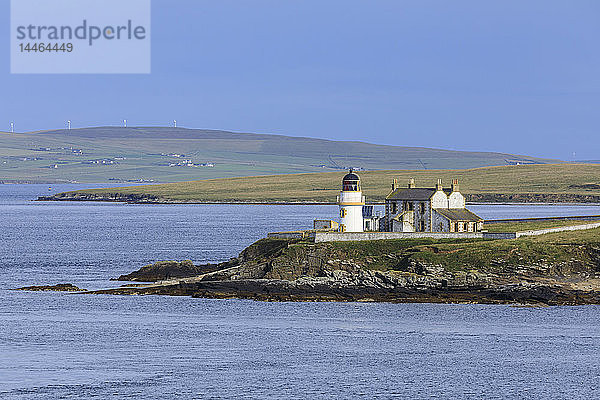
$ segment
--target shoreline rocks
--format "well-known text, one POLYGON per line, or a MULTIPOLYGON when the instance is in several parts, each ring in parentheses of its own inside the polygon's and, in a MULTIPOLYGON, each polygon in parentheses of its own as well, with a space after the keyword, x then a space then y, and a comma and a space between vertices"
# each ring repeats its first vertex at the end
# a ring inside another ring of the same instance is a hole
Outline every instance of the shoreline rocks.
POLYGON ((85 289, 81 289, 74 285, 69 283, 61 283, 63 284, 50 285, 34 286, 30 286, 19 288, 13 290, 22 291, 41 291, 64 292, 85 292, 85 289))
MULTIPOLYGON (((501 243, 507 254, 499 254, 486 265, 468 265, 473 262, 471 250, 465 248, 464 265, 427 262, 427 251, 450 259, 457 256, 459 250, 450 252, 438 251, 437 245, 402 242, 392 243, 316 244, 299 240, 262 239, 245 249, 237 259, 211 266, 217 270, 198 275, 161 281, 153 284, 130 286, 91 292, 98 294, 135 295, 172 295, 219 299, 237 298, 264 301, 342 301, 407 302, 560 305, 600 304, 600 261, 597 247, 574 245, 565 251, 577 251, 577 258, 567 263, 563 261, 558 262, 526 260, 518 248, 501 243)), ((468 242, 449 243, 462 251, 468 242)), ((163 266, 178 266, 172 262, 163 266)), ((478 245, 489 242, 472 242, 478 245)))
MULTIPOLYGON (((327 301, 358 302, 519 304, 532 305, 569 305, 600 304, 600 238, 597 232, 586 232, 575 238, 559 234, 542 239, 528 238, 509 241, 467 239, 441 240, 428 239, 314 243, 308 240, 292 239, 262 239, 245 248, 238 257, 222 263, 196 266, 190 261, 167 261, 145 266, 133 273, 120 276, 119 280, 155 283, 127 284, 117 288, 85 292, 85 294, 190 296, 196 298, 228 299, 232 298, 265 301, 327 301)), ((56 291, 82 291, 69 283, 52 286, 31 286, 18 290, 56 291)))
POLYGON ((177 278, 185 278, 204 274, 216 271, 225 268, 216 264, 208 264, 197 266, 193 264, 191 260, 185 260, 180 262, 174 261, 161 261, 148 265, 144 266, 138 270, 128 274, 122 275, 115 279, 110 280, 123 281, 152 282, 177 278))

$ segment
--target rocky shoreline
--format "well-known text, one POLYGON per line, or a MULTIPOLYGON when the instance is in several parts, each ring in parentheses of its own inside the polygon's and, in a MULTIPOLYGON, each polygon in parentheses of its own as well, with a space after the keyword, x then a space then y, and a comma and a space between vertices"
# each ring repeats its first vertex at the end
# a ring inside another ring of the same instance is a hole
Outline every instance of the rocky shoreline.
MULTIPOLYGON (((147 194, 99 193, 73 192, 66 192, 48 196, 42 196, 38 197, 37 201, 87 201, 120 202, 140 204, 303 204, 318 205, 335 204, 330 202, 306 202, 300 201, 296 202, 288 201, 255 202, 249 201, 211 201, 199 199, 197 200, 175 200, 147 194)), ((472 203, 600 203, 600 195, 590 194, 550 193, 529 193, 515 194, 493 193, 478 193, 476 194, 465 194, 466 201, 472 203)))
POLYGON ((215 264, 208 264, 197 266, 193 264, 191 260, 185 260, 180 262, 172 261, 161 261, 154 264, 145 266, 138 270, 129 274, 122 275, 115 279, 110 280, 123 281, 156 282, 156 281, 188 277, 201 275, 213 272, 224 268, 223 265, 215 264))
POLYGON ((236 298, 266 301, 356 301, 559 305, 600 304, 600 243, 586 244, 556 244, 562 252, 553 259, 547 255, 556 250, 553 246, 544 253, 526 240, 498 243, 494 241, 450 241, 440 243, 424 240, 385 241, 353 243, 313 243, 296 240, 262 239, 247 248, 236 258, 224 263, 194 267, 201 269, 210 268, 215 270, 199 275, 190 270, 190 276, 173 279, 174 274, 182 275, 182 265, 189 267, 189 262, 168 264, 174 269, 170 270, 162 263, 157 263, 120 278, 138 282, 153 274, 155 283, 130 285, 86 293, 122 295, 173 295, 203 298, 236 298), (482 245, 490 246, 495 256, 477 255, 482 245), (533 254, 528 252, 533 246, 533 254))
POLYGON ((82 289, 69 283, 63 283, 61 284, 51 285, 33 286, 29 286, 16 289, 14 290, 23 291, 31 291, 54 292, 86 292, 86 289, 82 289))

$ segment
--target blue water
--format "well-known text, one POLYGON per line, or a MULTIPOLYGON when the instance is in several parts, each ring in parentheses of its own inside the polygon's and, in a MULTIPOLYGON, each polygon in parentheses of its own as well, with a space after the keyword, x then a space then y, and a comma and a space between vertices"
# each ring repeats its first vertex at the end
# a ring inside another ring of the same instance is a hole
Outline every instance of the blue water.
MULTIPOLYGON (((31 284, 70 282, 87 289, 116 285, 107 279, 136 269, 145 264, 162 259, 191 259, 197 263, 227 259, 269 231, 308 228, 313 218, 332 218, 338 214, 335 206, 131 205, 106 203, 38 203, 30 200, 49 191, 46 185, 0 185, 0 398, 21 399, 72 398, 408 398, 542 398, 546 399, 597 398, 600 387, 600 310, 599 306, 535 308, 471 305, 294 303, 267 303, 237 300, 215 300, 153 296, 129 297, 16 292, 6 289, 31 284)), ((473 210, 486 218, 588 214, 600 214, 599 205, 545 206, 472 206, 473 210)), ((55 192, 81 187, 54 185, 55 192)))

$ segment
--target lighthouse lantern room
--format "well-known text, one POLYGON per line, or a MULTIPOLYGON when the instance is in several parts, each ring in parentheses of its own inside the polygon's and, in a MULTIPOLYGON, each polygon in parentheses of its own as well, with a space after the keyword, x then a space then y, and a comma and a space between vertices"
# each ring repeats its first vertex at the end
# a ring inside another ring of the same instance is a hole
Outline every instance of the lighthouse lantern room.
POLYGON ((363 232, 363 207, 365 203, 365 199, 362 195, 360 179, 358 175, 354 173, 352 169, 350 169, 349 173, 344 176, 342 183, 342 190, 338 198, 338 202, 340 209, 340 225, 339 230, 342 232, 363 232))

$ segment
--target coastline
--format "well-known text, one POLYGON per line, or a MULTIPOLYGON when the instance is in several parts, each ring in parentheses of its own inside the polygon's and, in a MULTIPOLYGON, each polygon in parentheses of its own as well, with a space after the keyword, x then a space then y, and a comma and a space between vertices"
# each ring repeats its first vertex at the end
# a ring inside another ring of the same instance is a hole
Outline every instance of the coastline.
POLYGON ((263 301, 324 301, 359 302, 515 304, 536 305, 573 305, 600 304, 600 228, 575 234, 567 232, 548 234, 541 237, 510 240, 385 240, 362 242, 345 242, 313 243, 303 240, 262 239, 246 248, 239 256, 226 262, 193 267, 191 272, 189 262, 163 262, 146 266, 137 271, 118 278, 129 283, 117 288, 91 291, 82 294, 189 296, 199 298, 236 298, 263 301), (206 273, 198 274, 204 268, 206 273))
MULTIPOLYGON (((585 233, 550 233, 541 238, 504 240, 468 238, 446 239, 395 239, 318 243, 308 240, 262 239, 246 248, 238 257, 223 263, 195 266, 189 262, 160 262, 117 279, 135 282, 116 288, 82 292, 86 294, 187 296, 205 298, 236 298, 263 301, 328 301, 353 302, 521 304, 532 305, 567 305, 600 304, 600 242, 597 228, 585 233)), ((272 205, 336 205, 330 202, 288 201, 201 201, 168 199, 146 194, 99 193, 76 191, 38 197, 37 201, 98 201, 137 204, 249 204, 272 205)), ((480 204, 523 204, 519 199, 531 204, 541 195, 530 194, 526 196, 498 195, 510 201, 476 202, 480 204)), ((573 216, 522 219, 518 222, 532 222, 570 220, 598 220, 599 216, 573 216)), ((509 223, 518 220, 504 219, 493 223, 509 223)), ((569 194, 563 199, 573 199, 569 194)))
MULTIPOLYGON (((118 193, 104 194, 96 194, 77 192, 66 192, 48 196, 40 196, 34 201, 65 201, 114 202, 134 204, 209 204, 232 205, 242 204, 255 205, 338 205, 334 201, 300 201, 280 200, 262 201, 240 200, 225 200, 221 201, 209 200, 184 200, 164 198, 151 195, 137 194, 122 194, 118 193)), ((517 194, 465 194, 467 204, 573 204, 589 205, 600 203, 600 195, 550 194, 532 194, 527 195, 517 194)), ((379 201, 374 201, 369 203, 373 205, 383 205, 386 203, 379 201)))

